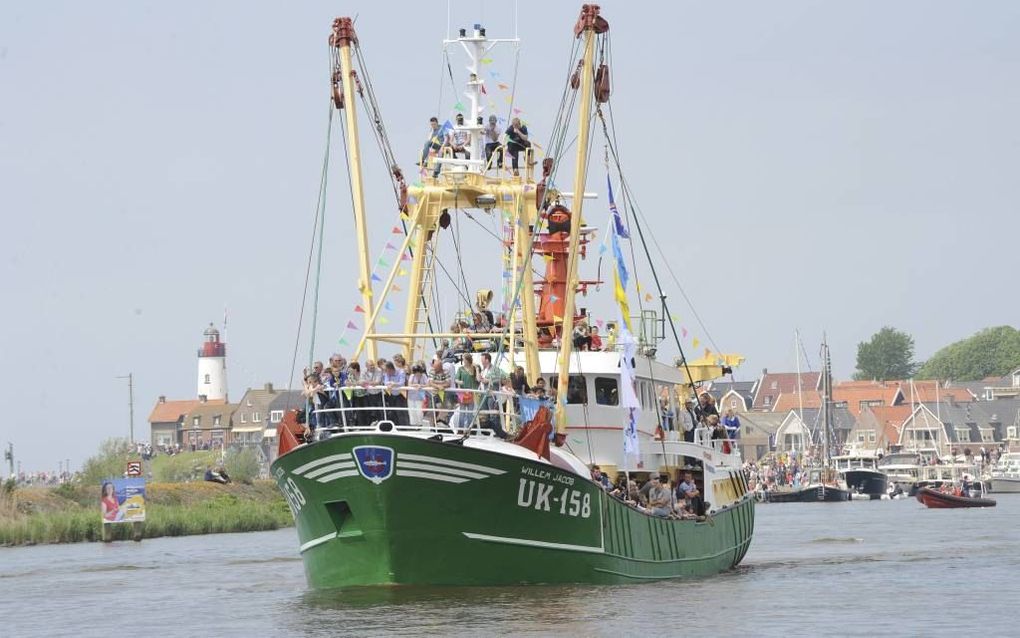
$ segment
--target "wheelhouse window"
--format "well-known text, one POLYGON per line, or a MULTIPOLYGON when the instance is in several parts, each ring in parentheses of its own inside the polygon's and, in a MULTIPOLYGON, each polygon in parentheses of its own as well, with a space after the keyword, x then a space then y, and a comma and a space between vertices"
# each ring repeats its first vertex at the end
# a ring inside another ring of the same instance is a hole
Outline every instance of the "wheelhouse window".
MULTIPOLYGON (((586 378, 582 375, 568 375, 567 404, 588 404, 588 399, 586 378)), ((550 394, 555 394, 558 387, 558 376, 551 376, 549 380, 550 394)))
POLYGON ((596 377, 594 380, 594 386, 596 398, 596 403, 600 405, 615 406, 619 405, 619 393, 618 382, 616 378, 608 377, 596 377))

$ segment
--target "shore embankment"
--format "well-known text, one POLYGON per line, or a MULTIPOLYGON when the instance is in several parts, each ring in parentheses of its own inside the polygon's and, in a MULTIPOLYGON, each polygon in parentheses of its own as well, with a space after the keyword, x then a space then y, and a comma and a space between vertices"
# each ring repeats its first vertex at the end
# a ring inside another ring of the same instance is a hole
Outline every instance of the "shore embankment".
MULTIPOLYGON (((148 483, 146 490, 146 517, 142 531, 142 538, 272 530, 293 525, 292 515, 273 481, 254 481, 250 484, 222 484, 207 482, 166 483, 148 483)), ((98 541, 103 538, 98 486, 68 484, 57 487, 17 487, 7 484, 0 495, 0 546, 98 541)), ((110 524, 108 532, 111 540, 130 540, 133 534, 132 524, 110 524)))

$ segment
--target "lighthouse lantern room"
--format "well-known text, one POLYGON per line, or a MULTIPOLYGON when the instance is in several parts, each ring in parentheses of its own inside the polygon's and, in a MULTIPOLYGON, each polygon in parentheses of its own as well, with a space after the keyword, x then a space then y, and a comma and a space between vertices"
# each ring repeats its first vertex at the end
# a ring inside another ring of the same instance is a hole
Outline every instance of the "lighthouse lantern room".
POLYGON ((198 374, 197 393, 199 397, 203 396, 208 400, 227 400, 226 369, 226 344, 220 341, 220 333, 211 322, 204 332, 204 340, 201 347, 198 351, 198 374))

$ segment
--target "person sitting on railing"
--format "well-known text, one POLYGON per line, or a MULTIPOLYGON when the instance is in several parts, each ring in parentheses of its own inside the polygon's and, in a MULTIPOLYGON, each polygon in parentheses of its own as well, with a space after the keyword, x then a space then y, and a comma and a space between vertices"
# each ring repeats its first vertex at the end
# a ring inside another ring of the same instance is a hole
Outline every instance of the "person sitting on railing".
POLYGON ((488 124, 483 130, 486 142, 485 146, 486 160, 487 165, 491 168, 502 168, 503 164, 502 159, 502 150, 500 147, 500 138, 501 132, 497 125, 497 115, 490 115, 488 119, 488 124), (497 157, 493 165, 493 155, 497 157))
POLYGON ((395 425, 409 425, 407 409, 408 405, 407 399, 404 395, 404 391, 400 389, 407 384, 407 377, 403 370, 397 368, 393 362, 389 360, 386 364, 382 380, 387 387, 387 391, 384 396, 384 405, 388 408, 394 408, 388 412, 388 417, 395 425))
POLYGON ((446 137, 445 146, 449 147, 454 157, 461 153, 465 159, 471 159, 470 151, 468 149, 468 145, 470 141, 470 135, 469 131, 464 129, 465 123, 463 114, 458 113, 455 119, 456 121, 455 127, 449 131, 446 137))
POLYGON ((347 413, 347 424, 356 426, 367 425, 367 417, 364 409, 366 405, 365 395, 365 391, 362 386, 361 371, 359 362, 355 361, 351 361, 348 366, 346 382, 346 387, 352 388, 350 395, 350 405, 353 409, 347 413))
POLYGON ((519 175, 519 154, 527 150, 532 145, 528 137, 528 130, 518 117, 514 117, 505 132, 508 137, 507 151, 510 156, 513 172, 515 176, 519 175))
POLYGON ((432 412, 434 425, 438 425, 440 422, 447 423, 448 415, 446 411, 442 408, 448 407, 450 402, 449 391, 451 387, 451 380, 441 359, 437 357, 433 360, 431 369, 429 373, 429 386, 433 392, 432 399, 433 408, 432 412))
POLYGON ((425 389, 429 387, 429 379, 423 362, 415 362, 411 368, 411 373, 407 379, 407 385, 415 389, 409 390, 407 395, 410 425, 419 426, 424 425, 424 411, 428 395, 425 389))

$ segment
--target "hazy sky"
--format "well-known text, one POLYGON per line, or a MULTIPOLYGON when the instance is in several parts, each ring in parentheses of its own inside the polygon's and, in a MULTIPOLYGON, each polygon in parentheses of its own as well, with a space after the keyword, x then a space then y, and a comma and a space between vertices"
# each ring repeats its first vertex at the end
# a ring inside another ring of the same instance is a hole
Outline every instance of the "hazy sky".
MULTIPOLYGON (((8 411, 0 426, 0 443, 12 442, 25 470, 54 469, 62 458, 77 466, 103 438, 128 432, 126 373, 136 374, 135 436, 148 438, 147 416, 158 395, 193 399, 201 331, 228 308, 228 371, 232 399, 266 380, 287 384, 326 132, 329 28, 335 15, 353 15, 398 160, 410 172, 431 115, 451 116, 454 97, 442 71, 441 41, 447 29, 447 3, 321 2, 282 3, 26 2, 0 3, 0 210, 3 226, 0 388, 8 411)), ((1020 156, 1020 2, 602 2, 613 41, 614 110, 625 169, 654 232, 669 250, 671 264, 719 347, 748 356, 736 378, 753 379, 762 369, 794 369, 793 332, 797 327, 817 370, 817 344, 826 330, 838 378, 850 376, 858 343, 887 323, 914 335, 919 359, 984 327, 1018 322, 1020 303, 1016 285, 1020 156)), ((557 106, 580 2, 520 2, 518 102, 536 140, 546 143, 557 106)), ((352 226, 340 138, 334 135, 317 353, 327 357, 356 303, 352 226)), ((374 258, 394 222, 392 194, 368 131, 363 137, 374 258)), ((453 2, 453 27, 483 21, 492 37, 513 34, 511 2, 453 2)), ((469 286, 498 288, 500 265, 489 260, 493 243, 464 224, 469 286)), ((685 328, 707 340, 671 282, 666 289, 685 328)), ((513 50, 495 51, 493 69, 512 77, 513 50)), ((605 199, 585 205, 593 224, 605 226, 605 199)), ((596 162, 588 189, 603 194, 604 170, 596 162)), ((456 57, 451 65, 459 84, 463 66, 456 57)))

